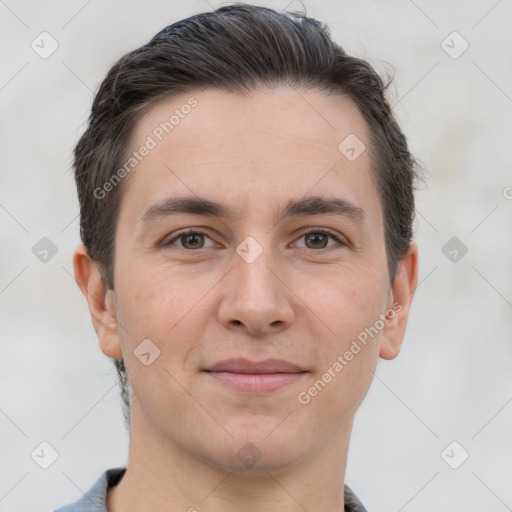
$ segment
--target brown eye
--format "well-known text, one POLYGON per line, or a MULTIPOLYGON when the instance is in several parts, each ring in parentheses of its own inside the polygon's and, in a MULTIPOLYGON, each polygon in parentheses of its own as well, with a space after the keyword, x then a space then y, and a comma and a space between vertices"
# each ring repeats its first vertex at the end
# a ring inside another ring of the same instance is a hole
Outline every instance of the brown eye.
POLYGON ((184 248, 190 249, 194 249, 201 248, 204 244, 204 235, 198 233, 188 234, 180 236, 180 240, 184 248))
POLYGON ((311 233, 313 234, 309 234, 305 235, 305 236, 306 245, 310 244, 313 246, 307 248, 324 248, 327 246, 328 240, 328 236, 322 233, 311 233))
POLYGON ((341 246, 345 245, 341 239, 334 234, 330 232, 322 230, 315 230, 304 234, 300 237, 301 241, 303 239, 305 243, 305 247, 303 246, 300 248, 313 249, 327 249, 335 245, 341 246), (333 240, 337 243, 329 245, 329 239, 333 240))
POLYGON ((214 244, 211 242, 209 246, 205 244, 207 238, 209 241, 209 237, 205 234, 200 232, 192 231, 187 232, 183 232, 174 237, 166 243, 165 242, 164 246, 173 246, 177 245, 178 248, 189 250, 195 250, 210 247, 214 244))

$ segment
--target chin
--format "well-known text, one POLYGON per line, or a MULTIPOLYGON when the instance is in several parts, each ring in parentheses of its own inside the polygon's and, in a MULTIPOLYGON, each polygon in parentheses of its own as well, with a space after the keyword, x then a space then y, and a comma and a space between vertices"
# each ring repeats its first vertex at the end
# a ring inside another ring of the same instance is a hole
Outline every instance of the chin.
POLYGON ((296 446, 287 447, 282 445, 278 447, 271 446, 266 442, 262 442, 255 444, 250 441, 248 441, 233 451, 233 446, 229 446, 221 453, 216 453, 209 457, 209 463, 218 468, 220 467, 226 471, 250 475, 253 477, 258 475, 268 478, 268 473, 280 472, 282 470, 289 470, 298 457, 296 446))
POLYGON ((245 472, 256 474, 260 472, 268 476, 267 471, 276 471, 280 469, 289 468, 298 457, 303 453, 305 446, 296 425, 292 423, 287 424, 283 418, 267 417, 243 417, 229 422, 225 429, 234 436, 228 439, 226 435, 222 443, 217 444, 216 453, 211 453, 217 464, 230 471, 245 472))

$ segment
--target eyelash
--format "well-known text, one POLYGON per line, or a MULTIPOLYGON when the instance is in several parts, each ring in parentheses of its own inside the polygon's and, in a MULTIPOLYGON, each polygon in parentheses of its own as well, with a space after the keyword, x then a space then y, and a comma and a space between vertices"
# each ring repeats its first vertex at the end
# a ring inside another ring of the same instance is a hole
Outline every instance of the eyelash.
MULTIPOLYGON (((343 241, 337 236, 331 232, 321 228, 313 229, 304 233, 300 235, 299 239, 311 234, 322 234, 332 238, 341 246, 345 246, 348 244, 343 241)), ((211 238, 205 233, 197 230, 191 229, 187 229, 187 230, 180 232, 167 242, 162 245, 167 246, 172 246, 175 241, 187 235, 193 234, 202 235, 211 238)), ((181 247, 177 248, 189 252, 193 252, 201 250, 199 249, 189 249, 181 247)), ((325 247, 327 248, 314 249, 304 248, 314 251, 325 250, 333 247, 325 247)))

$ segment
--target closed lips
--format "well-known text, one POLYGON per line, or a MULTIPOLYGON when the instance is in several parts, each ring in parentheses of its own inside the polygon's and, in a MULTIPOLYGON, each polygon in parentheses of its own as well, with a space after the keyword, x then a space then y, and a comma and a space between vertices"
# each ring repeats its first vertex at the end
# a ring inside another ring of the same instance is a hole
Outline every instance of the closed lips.
POLYGON ((261 374, 284 373, 302 373, 306 371, 297 365, 293 363, 277 359, 268 359, 263 361, 257 362, 244 359, 229 359, 218 362, 204 370, 210 372, 226 372, 242 374, 261 374))

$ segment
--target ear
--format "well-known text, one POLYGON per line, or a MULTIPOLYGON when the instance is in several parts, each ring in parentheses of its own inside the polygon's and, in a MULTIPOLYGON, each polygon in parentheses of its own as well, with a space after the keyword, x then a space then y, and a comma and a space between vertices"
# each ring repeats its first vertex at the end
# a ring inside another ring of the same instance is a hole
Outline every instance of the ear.
POLYGON ((385 359, 394 359, 399 353, 404 338, 407 322, 412 301, 417 284, 418 276, 418 249, 415 243, 411 242, 407 253, 404 259, 399 262, 396 274, 391 287, 388 315, 381 340, 379 356, 385 359))
POLYGON ((98 337, 101 350, 108 356, 115 358, 123 357, 119 337, 117 318, 114 296, 114 291, 106 287, 101 277, 99 270, 88 254, 87 248, 83 245, 79 245, 75 250, 73 257, 74 272, 76 281, 80 289, 86 298, 94 327, 98 337))

